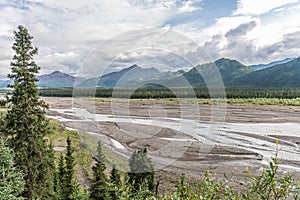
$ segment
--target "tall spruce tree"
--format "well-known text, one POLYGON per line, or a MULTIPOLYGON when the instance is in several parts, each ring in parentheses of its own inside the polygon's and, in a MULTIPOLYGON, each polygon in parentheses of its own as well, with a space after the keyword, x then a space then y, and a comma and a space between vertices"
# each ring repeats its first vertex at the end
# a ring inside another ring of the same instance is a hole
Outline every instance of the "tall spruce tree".
POLYGON ((56 195, 57 199, 63 199, 62 191, 63 185, 63 178, 65 174, 65 171, 64 158, 63 154, 61 154, 58 161, 58 166, 56 174, 55 172, 54 181, 54 191, 56 195))
POLYGON ((5 120, 5 133, 8 134, 10 146, 14 149, 16 155, 15 160, 16 163, 20 169, 25 175, 26 186, 22 196, 31 199, 41 198, 46 199, 53 198, 53 167, 53 160, 51 157, 51 150, 44 139, 45 134, 48 132, 48 121, 45 116, 45 111, 47 108, 47 104, 38 98, 38 92, 36 84, 37 81, 36 74, 38 74, 40 67, 38 67, 33 58, 38 52, 37 48, 32 46, 32 36, 29 34, 27 29, 22 26, 18 26, 17 31, 14 32, 15 43, 14 41, 12 48, 15 52, 15 54, 11 63, 11 73, 7 76, 14 81, 12 85, 8 86, 14 89, 11 97, 7 101, 9 108, 5 120))
POLYGON ((11 148, 7 147, 3 138, 0 138, 0 200, 21 200, 25 198, 21 197, 20 196, 24 189, 25 183, 24 178, 23 180, 24 175, 25 174, 23 174, 17 170, 14 164, 14 153, 11 148))
POLYGON ((94 158, 96 162, 96 163, 92 168, 93 173, 93 177, 91 181, 90 192, 90 199, 95 200, 100 200, 98 199, 105 200, 111 199, 109 194, 110 190, 108 182, 108 179, 105 173, 106 166, 105 165, 105 157, 102 151, 101 143, 99 141, 98 143, 97 150, 97 154, 94 158))
POLYGON ((147 150, 145 147, 145 149, 134 152, 131 156, 129 160, 130 172, 128 173, 129 179, 129 183, 133 186, 134 190, 134 191, 138 191, 141 187, 146 185, 148 190, 150 191, 154 191, 154 170, 153 165, 150 158, 147 155, 147 150))
POLYGON ((114 164, 113 166, 110 177, 111 187, 110 195, 112 200, 116 200, 120 199, 120 192, 122 188, 122 184, 121 177, 119 171, 114 164))
POLYGON ((59 170, 61 174, 62 171, 63 172, 65 173, 61 175, 62 177, 62 189, 63 199, 67 200, 76 199, 75 197, 79 191, 78 192, 79 189, 77 184, 75 180, 74 174, 75 170, 74 171, 75 165, 75 159, 73 154, 74 154, 75 149, 72 145, 72 143, 70 138, 68 135, 67 140, 67 146, 65 158, 65 166, 63 170, 59 170))
POLYGON ((76 166, 74 154, 75 150, 76 149, 72 146, 72 142, 69 136, 68 136, 66 141, 67 143, 66 151, 65 155, 61 154, 61 155, 58 162, 58 169, 54 177, 54 179, 55 185, 54 190, 56 194, 56 199, 63 200, 71 200, 84 199, 84 195, 80 190, 79 184, 76 182, 75 177, 75 164, 76 166))

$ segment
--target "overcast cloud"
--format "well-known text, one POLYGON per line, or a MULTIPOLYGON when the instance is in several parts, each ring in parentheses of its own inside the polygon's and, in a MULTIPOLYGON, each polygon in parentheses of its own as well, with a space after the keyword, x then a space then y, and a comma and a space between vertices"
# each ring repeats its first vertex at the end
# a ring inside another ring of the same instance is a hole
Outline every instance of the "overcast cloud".
POLYGON ((13 32, 19 23, 24 25, 34 37, 34 45, 39 48, 39 55, 35 57, 37 62, 42 68, 41 73, 49 73, 56 70, 69 73, 75 73, 86 76, 95 76, 95 73, 102 74, 105 70, 113 71, 136 63, 140 65, 150 65, 165 66, 163 70, 188 69, 189 63, 184 59, 190 59, 194 62, 193 57, 201 55, 196 61, 203 62, 212 61, 221 57, 236 59, 245 64, 253 64, 264 63, 289 57, 298 57, 300 48, 300 5, 299 0, 230 0, 226 1, 214 0, 189 0, 185 1, 173 0, 128 0, 124 1, 118 0, 103 1, 95 0, 83 1, 51 0, 0 0, 0 79, 6 76, 10 69, 9 63, 13 54, 11 47, 13 40, 13 32), (177 44, 172 38, 159 40, 159 34, 149 35, 148 39, 137 45, 139 49, 134 49, 133 41, 142 41, 136 38, 146 38, 144 28, 156 28, 166 31, 175 31, 183 36, 177 44), (189 38, 188 41, 197 41, 198 49, 193 42, 182 43, 181 39, 185 37, 189 38), (133 34, 122 38, 117 37, 129 31, 133 34), (101 44, 106 41, 110 41, 110 44, 101 49, 101 44), (99 54, 91 59, 89 56, 94 55, 100 49, 99 54), (110 69, 106 69, 107 63, 112 63, 110 69), (158 45, 150 40, 160 41, 160 45, 158 45), (204 57, 203 48, 207 54, 204 57), (93 63, 86 64, 87 60, 93 63))

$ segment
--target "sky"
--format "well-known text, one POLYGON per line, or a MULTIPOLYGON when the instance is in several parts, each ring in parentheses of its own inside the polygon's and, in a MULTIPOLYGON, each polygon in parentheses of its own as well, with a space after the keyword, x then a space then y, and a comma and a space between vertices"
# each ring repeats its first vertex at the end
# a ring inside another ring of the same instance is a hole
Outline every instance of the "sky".
POLYGON ((0 0, 0 79, 5 78, 10 69, 10 62, 14 53, 11 47, 13 43, 13 32, 19 24, 25 26, 34 38, 32 43, 39 49, 39 53, 34 59, 41 68, 41 74, 50 73, 56 70, 80 76, 93 77, 106 72, 118 70, 130 65, 137 64, 144 67, 156 67, 162 70, 187 70, 191 65, 204 63, 224 57, 237 60, 246 65, 266 63, 290 57, 299 57, 300 43, 300 0, 154 0, 58 0, 0 0))

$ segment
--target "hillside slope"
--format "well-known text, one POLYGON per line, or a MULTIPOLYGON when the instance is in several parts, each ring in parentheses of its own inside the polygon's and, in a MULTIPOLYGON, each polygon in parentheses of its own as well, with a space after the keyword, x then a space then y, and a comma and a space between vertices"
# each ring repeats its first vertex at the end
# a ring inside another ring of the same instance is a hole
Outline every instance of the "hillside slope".
POLYGON ((185 73, 180 77, 175 78, 171 80, 167 83, 168 86, 181 87, 184 85, 190 84, 193 87, 203 87, 206 85, 204 79, 203 81, 203 77, 204 77, 208 80, 214 77, 215 75, 216 69, 220 71, 219 72, 223 80, 225 86, 229 85, 232 80, 237 78, 254 71, 249 67, 246 66, 235 60, 234 60, 223 58, 219 59, 214 62, 196 66, 189 71, 185 73))
POLYGON ((233 86, 255 87, 276 88, 293 88, 300 87, 300 57, 299 57, 287 63, 276 65, 272 67, 257 71, 251 73, 243 76, 235 80, 230 84, 233 86))

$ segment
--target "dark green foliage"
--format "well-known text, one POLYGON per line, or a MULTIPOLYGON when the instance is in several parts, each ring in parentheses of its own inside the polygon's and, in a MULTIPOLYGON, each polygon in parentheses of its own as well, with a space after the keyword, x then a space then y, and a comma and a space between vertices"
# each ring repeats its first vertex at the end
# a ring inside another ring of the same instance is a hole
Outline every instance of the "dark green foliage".
POLYGON ((80 185, 76 182, 75 177, 75 162, 74 153, 75 149, 72 145, 72 143, 70 138, 68 135, 67 140, 67 146, 65 155, 61 154, 58 161, 58 168, 56 174, 54 178, 55 185, 54 189, 56 194, 56 199, 63 200, 83 200, 88 199, 86 192, 81 190, 80 185))
POLYGON ((69 137, 67 137, 67 146, 65 158, 65 173, 63 177, 64 187, 63 194, 67 197, 73 194, 75 190, 74 183, 74 175, 75 159, 73 155, 73 154, 75 150, 73 146, 72 148, 72 144, 71 141, 69 137))
POLYGON ((58 167, 58 175, 57 177, 59 182, 61 183, 63 182, 63 178, 65 174, 65 170, 64 157, 62 153, 59 158, 58 167))
POLYGON ((134 152, 131 156, 129 160, 130 172, 128 173, 129 177, 129 183, 131 184, 135 191, 138 191, 142 186, 150 191, 154 192, 154 170, 153 165, 150 158, 147 155, 147 150, 145 147, 145 149, 134 152))
POLYGON ((79 193, 79 185, 76 183, 74 175, 75 160, 74 155, 73 156, 75 150, 69 137, 67 137, 67 142, 66 153, 64 157, 62 154, 59 160, 58 173, 58 183, 60 188, 57 188, 58 194, 60 194, 60 198, 64 200, 69 200, 76 199, 76 198, 79 193))
POLYGON ((114 164, 111 172, 111 174, 110 179, 111 183, 115 184, 117 186, 121 186, 121 179, 120 174, 118 170, 114 164))
POLYGON ((5 120, 5 113, 1 111, 0 110, 0 137, 4 137, 4 135, 7 135, 2 132, 1 131, 4 131, 5 127, 5 123, 6 125, 5 120))
POLYGON ((94 158, 96 162, 96 163, 92 168, 93 173, 93 177, 91 181, 90 189, 90 199, 99 200, 97 199, 105 200, 110 199, 110 189, 107 176, 106 177, 105 170, 106 168, 105 163, 105 157, 102 152, 101 144, 102 143, 98 142, 97 151, 97 153, 95 157, 94 158))
MULTIPOLYGON (((112 93, 114 92, 114 97, 121 98, 142 98, 140 99, 147 98, 194 98, 195 96, 198 98, 209 98, 211 97, 208 90, 205 88, 194 88, 194 91, 183 88, 172 88, 172 92, 170 89, 156 88, 142 89, 138 89, 132 93, 132 91, 127 89, 109 89, 99 88, 95 89, 89 88, 82 88, 73 90, 73 88, 59 88, 55 89, 41 89, 39 92, 41 96, 68 97, 73 97, 73 95, 79 97, 112 97, 112 93)), ((268 88, 264 89, 254 88, 226 88, 225 92, 227 98, 281 98, 290 99, 300 97, 300 89, 276 89, 268 88)), ((222 90, 220 90, 219 95, 216 89, 214 96, 222 98, 224 97, 222 90)))
POLYGON ((111 188, 110 195, 112 200, 118 200, 120 198, 122 187, 121 177, 119 171, 117 170, 115 165, 113 165, 113 166, 110 177, 111 188))
POLYGON ((6 106, 6 101, 4 100, 0 100, 0 108, 2 108, 6 106))
POLYGON ((10 87, 14 89, 11 97, 8 101, 10 108, 7 112, 5 119, 5 132, 8 136, 10 146, 14 149, 16 156, 15 161, 21 170, 25 175, 26 186, 22 196, 29 198, 41 198, 45 199, 49 198, 53 198, 53 161, 51 151, 44 138, 44 137, 48 131, 48 121, 45 116, 45 110, 47 106, 43 101, 38 98, 38 93, 36 85, 37 80, 36 75, 40 69, 33 60, 33 56, 37 54, 38 50, 32 46, 32 36, 30 36, 26 28, 18 25, 18 30, 14 32, 15 36, 15 41, 12 47, 15 52, 15 54, 11 63, 11 74, 7 75, 15 82, 10 87))
POLYGON ((46 165, 44 169, 44 172, 49 176, 45 177, 45 182, 49 183, 46 185, 48 188, 42 196, 44 196, 44 198, 55 198, 56 196, 55 191, 54 193, 55 181, 54 183, 56 173, 55 158, 55 152, 52 143, 49 144, 51 145, 47 145, 47 151, 45 156, 44 161, 46 165))
POLYGON ((54 177, 54 181, 55 187, 54 185, 54 190, 58 199, 63 199, 63 192, 64 182, 65 169, 64 158, 63 154, 61 154, 58 161, 58 170, 54 177))
POLYGON ((25 174, 23 174, 17 170, 14 164, 14 154, 11 148, 7 147, 3 138, 0 138, 0 200, 21 200, 25 198, 19 196, 21 195, 21 194, 24 190, 25 182, 23 178, 25 174))

